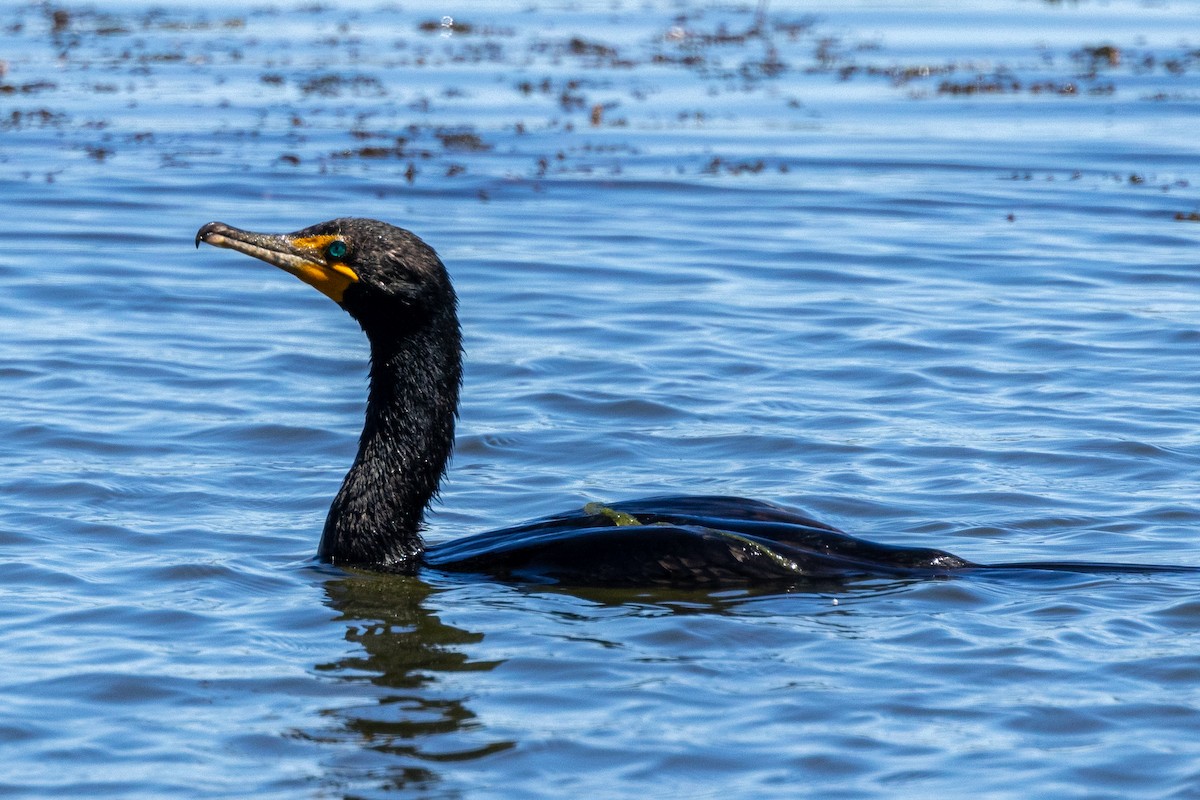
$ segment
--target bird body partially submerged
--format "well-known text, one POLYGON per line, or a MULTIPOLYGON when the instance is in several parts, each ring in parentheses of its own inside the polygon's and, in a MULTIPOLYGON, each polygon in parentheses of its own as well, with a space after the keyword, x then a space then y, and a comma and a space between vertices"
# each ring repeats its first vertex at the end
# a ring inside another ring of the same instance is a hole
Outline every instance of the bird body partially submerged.
MULTIPOLYGON (((370 384, 365 421, 357 455, 327 515, 318 553, 322 560, 341 566, 410 573, 425 566, 440 570, 486 574, 505 579, 588 585, 797 583, 865 576, 924 576, 982 567, 940 550, 884 545, 862 540, 778 506, 734 497, 659 498, 585 509, 426 548, 421 535, 423 515, 440 482, 452 450, 462 371, 462 348, 455 293, 445 267, 434 251, 411 232, 374 220, 341 217, 289 234, 259 234, 215 222, 202 226, 195 240, 248 254, 290 272, 331 298, 359 322, 370 343, 370 384)), ((1058 564, 1002 565, 1038 569, 1111 569, 1122 565, 1058 564)), ((1156 570, 1162 567, 1127 565, 1128 570, 1156 570)))
POLYGON ((649 498, 598 508, 591 503, 579 511, 556 515, 519 526, 466 537, 431 549, 426 555, 427 565, 450 571, 480 573, 508 579, 555 582, 576 585, 621 585, 797 583, 871 576, 931 576, 974 565, 940 550, 883 545, 860 539, 776 505, 736 497, 690 496, 649 498))

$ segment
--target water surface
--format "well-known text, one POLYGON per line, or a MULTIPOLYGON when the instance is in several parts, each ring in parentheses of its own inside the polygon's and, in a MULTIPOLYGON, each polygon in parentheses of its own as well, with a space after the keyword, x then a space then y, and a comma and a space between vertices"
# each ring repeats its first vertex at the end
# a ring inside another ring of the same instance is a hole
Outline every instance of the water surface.
POLYGON ((441 253, 458 285, 468 366, 456 456, 427 530, 435 542, 599 501, 667 493, 730 493, 780 502, 877 541, 944 548, 976 561, 1085 560, 1200 565, 1197 261, 1200 12, 1187 2, 775 4, 585 2, 473 7, 210 4, 205 11, 119 2, 79 6, 16 5, 0 12, 1 331, 0 508, 0 793, 20 797, 926 797, 1192 797, 1200 794, 1199 603, 1194 575, 984 575, 952 580, 799 586, 788 592, 581 591, 502 585, 430 574, 408 579, 344 573, 312 562, 325 511, 354 452, 365 393, 365 343, 352 320, 312 289, 259 263, 190 244, 205 221, 284 231, 343 214, 379 217, 415 230, 441 253))

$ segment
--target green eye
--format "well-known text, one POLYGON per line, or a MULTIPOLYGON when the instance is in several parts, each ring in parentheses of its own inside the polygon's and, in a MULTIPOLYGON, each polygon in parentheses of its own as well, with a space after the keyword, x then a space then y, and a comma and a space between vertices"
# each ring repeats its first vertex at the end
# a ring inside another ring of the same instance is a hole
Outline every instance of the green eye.
POLYGON ((336 240, 329 244, 326 249, 326 255, 330 258, 339 259, 345 256, 348 251, 347 245, 342 240, 336 240))

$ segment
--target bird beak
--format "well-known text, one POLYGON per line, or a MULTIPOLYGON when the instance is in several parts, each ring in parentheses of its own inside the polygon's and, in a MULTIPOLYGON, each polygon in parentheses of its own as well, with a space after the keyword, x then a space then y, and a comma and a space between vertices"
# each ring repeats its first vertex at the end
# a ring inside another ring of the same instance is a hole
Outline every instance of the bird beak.
POLYGON ((218 247, 237 251, 254 257, 285 270, 311 285, 336 302, 340 304, 348 287, 359 280, 357 273, 347 265, 326 255, 326 247, 339 238, 333 235, 299 236, 292 234, 265 234, 246 231, 218 222, 210 222, 198 230, 195 241, 197 247, 202 242, 218 247))

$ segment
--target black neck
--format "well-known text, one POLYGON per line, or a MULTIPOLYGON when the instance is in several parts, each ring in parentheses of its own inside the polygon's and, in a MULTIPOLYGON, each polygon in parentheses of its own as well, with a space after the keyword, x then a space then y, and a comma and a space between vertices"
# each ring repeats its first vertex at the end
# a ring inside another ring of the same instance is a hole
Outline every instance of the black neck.
POLYGON ((461 372, 461 338, 452 300, 443 314, 438 312, 415 327, 383 333, 366 329, 371 343, 370 392, 358 453, 329 511, 319 550, 320 559, 337 564, 405 572, 414 571, 424 549, 421 528, 424 511, 437 489, 452 450, 461 372))

